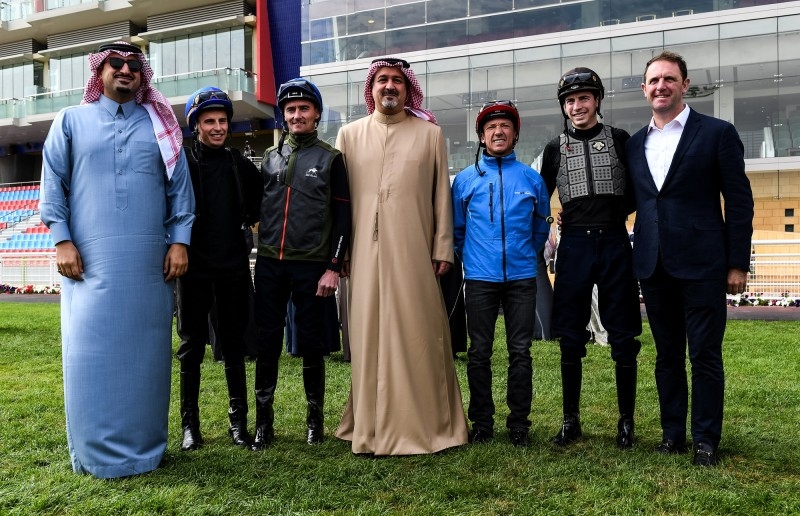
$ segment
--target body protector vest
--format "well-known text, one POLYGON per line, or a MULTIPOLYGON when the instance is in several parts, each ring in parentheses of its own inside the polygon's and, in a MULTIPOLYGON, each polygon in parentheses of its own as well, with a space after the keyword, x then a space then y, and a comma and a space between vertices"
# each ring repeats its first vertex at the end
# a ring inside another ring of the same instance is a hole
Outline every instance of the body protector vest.
POLYGON ((316 138, 316 134, 298 136, 290 135, 287 146, 269 149, 261 167, 265 182, 259 236, 258 254, 275 258, 317 261, 328 261, 330 257, 330 242, 332 225, 331 200, 331 164, 339 151, 316 138))
POLYGON ((573 138, 568 132, 560 134, 560 145, 561 159, 556 181, 559 195, 562 206, 571 201, 585 197, 600 196, 623 196, 625 189, 625 167, 618 157, 610 126, 606 126, 594 137, 586 141, 573 138))

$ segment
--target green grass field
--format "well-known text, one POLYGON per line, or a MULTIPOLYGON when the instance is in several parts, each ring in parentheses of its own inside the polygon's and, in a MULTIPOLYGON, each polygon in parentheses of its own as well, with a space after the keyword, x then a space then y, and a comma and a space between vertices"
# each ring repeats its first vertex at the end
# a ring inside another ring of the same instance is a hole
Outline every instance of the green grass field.
MULTIPOLYGON (((58 304, 10 304, 0 300, 0 514, 473 514, 800 514, 800 384, 797 371, 800 360, 800 322, 730 321, 725 346, 727 380, 725 421, 720 467, 711 469, 691 467, 690 456, 662 456, 651 451, 660 440, 656 392, 653 379, 654 347, 647 325, 643 334, 636 416, 638 443, 634 450, 622 453, 613 446, 617 420, 613 368, 608 349, 591 345, 585 362, 582 406, 583 440, 564 451, 548 444, 560 422, 559 352, 556 342, 534 342, 533 446, 524 450, 511 447, 504 430, 506 358, 501 320, 494 360, 497 439, 488 445, 467 446, 430 456, 377 458, 354 456, 346 443, 330 437, 318 448, 304 444, 304 407, 300 361, 287 356, 282 359, 276 406, 276 443, 261 454, 233 447, 227 438, 226 399, 223 370, 207 353, 201 390, 201 417, 206 446, 197 452, 184 453, 179 450, 178 363, 174 361, 169 445, 164 465, 152 473, 118 480, 100 480, 71 472, 64 428, 58 304)), ((329 361, 325 428, 329 436, 335 430, 348 392, 350 366, 338 354, 329 361)), ((465 357, 460 356, 457 367, 466 407, 465 357)), ((251 386, 253 364, 247 365, 251 386)))

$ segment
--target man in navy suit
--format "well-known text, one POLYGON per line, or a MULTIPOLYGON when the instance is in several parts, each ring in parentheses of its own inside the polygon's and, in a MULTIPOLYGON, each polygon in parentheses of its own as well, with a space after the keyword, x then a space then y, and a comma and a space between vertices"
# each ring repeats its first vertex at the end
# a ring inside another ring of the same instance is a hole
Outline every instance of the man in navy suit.
POLYGON ((687 452, 686 429, 688 389, 685 367, 687 340, 692 371, 692 397, 691 430, 693 442, 693 464, 705 466, 715 466, 722 428, 724 385, 722 343, 726 325, 726 293, 735 294, 745 290, 749 265, 753 212, 753 199, 749 181, 745 174, 743 145, 734 126, 727 122, 698 113, 684 104, 683 97, 689 86, 686 63, 678 54, 666 51, 650 60, 646 65, 642 89, 653 113, 652 122, 631 137, 626 146, 631 176, 637 202, 633 250, 634 272, 640 280, 645 304, 657 351, 655 374, 661 413, 662 443, 655 449, 663 454, 687 452))

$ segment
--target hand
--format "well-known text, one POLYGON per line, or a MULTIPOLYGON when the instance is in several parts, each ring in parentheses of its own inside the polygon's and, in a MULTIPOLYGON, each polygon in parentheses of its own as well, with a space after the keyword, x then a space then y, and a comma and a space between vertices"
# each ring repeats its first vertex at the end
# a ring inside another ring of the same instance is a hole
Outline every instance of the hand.
POLYGON ((452 264, 448 262, 432 260, 432 264, 434 273, 437 277, 441 277, 449 271, 452 265, 452 264))
POLYGON ((80 254, 74 244, 69 239, 56 244, 56 263, 58 272, 64 277, 79 281, 83 280, 82 275, 84 271, 80 254))
POLYGON ((735 295, 744 293, 746 288, 748 273, 740 269, 732 268, 728 270, 727 283, 727 293, 731 295, 735 295))
POLYGON ((561 230, 563 224, 562 219, 562 209, 559 209, 556 220, 557 225, 560 231, 560 228, 561 230))
POLYGON ((176 243, 170 245, 164 260, 163 271, 166 283, 177 278, 185 274, 188 269, 188 257, 187 246, 184 244, 176 243))
POLYGON ((323 297, 327 297, 333 295, 338 287, 339 275, 337 272, 327 269, 319 281, 316 296, 323 297))

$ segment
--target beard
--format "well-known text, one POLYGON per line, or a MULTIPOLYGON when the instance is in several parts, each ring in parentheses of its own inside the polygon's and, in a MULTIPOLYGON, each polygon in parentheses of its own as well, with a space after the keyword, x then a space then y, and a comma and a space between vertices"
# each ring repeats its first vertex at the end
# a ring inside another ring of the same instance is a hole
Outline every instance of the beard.
POLYGON ((392 99, 382 98, 381 101, 381 105, 386 109, 395 109, 398 105, 398 101, 396 98, 392 99))
MULTIPOLYGON (((128 84, 115 81, 114 88, 118 93, 123 94, 130 94, 134 89, 128 84)), ((135 80, 134 77, 128 76, 118 76, 114 78, 121 79, 125 79, 132 83, 135 80)))

